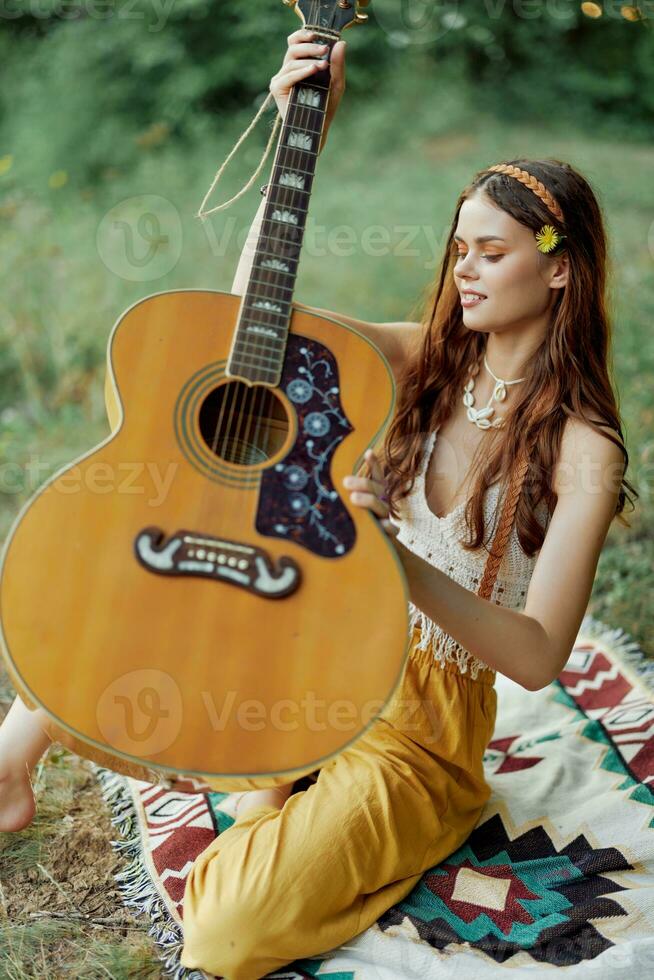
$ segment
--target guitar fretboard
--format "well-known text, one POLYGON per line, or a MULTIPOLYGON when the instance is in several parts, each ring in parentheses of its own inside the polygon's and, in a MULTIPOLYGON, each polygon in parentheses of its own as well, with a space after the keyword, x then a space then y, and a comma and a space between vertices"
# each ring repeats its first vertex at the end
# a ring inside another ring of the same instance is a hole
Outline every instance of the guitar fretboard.
MULTIPOLYGON (((329 94, 329 67, 296 84, 291 91, 268 187, 261 229, 255 250, 251 274, 244 296, 227 367, 227 373, 274 387, 278 385, 281 375, 292 309, 292 301, 315 171, 329 94)), ((315 40, 332 46, 338 38, 328 35, 315 40)))

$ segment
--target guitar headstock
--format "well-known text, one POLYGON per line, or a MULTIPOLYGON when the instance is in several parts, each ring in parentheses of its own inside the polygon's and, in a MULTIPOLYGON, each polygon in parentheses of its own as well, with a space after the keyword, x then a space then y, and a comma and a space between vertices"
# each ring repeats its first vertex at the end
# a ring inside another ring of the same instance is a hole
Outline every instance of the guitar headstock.
POLYGON ((369 5, 370 0, 283 0, 284 4, 294 9, 305 26, 325 28, 338 34, 350 27, 365 23, 369 16, 361 10, 369 5))

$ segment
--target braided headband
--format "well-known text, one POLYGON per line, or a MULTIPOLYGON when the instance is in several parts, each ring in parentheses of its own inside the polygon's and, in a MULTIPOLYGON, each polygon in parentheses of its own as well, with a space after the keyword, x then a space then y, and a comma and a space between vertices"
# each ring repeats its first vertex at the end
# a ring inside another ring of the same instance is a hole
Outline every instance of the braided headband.
POLYGON ((564 224, 564 217, 560 207, 544 184, 531 174, 513 165, 507 164, 499 164, 488 168, 490 171, 501 172, 513 177, 528 187, 539 197, 561 224, 564 224))

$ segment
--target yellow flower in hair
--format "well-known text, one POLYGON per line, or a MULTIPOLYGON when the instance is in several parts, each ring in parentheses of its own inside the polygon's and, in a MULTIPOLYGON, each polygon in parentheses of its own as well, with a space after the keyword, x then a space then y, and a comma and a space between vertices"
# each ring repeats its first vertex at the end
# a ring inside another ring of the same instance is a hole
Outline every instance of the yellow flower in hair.
POLYGON ((565 236, 560 235, 554 227, 546 224, 541 229, 536 235, 537 249, 544 253, 548 253, 556 248, 560 242, 565 236))

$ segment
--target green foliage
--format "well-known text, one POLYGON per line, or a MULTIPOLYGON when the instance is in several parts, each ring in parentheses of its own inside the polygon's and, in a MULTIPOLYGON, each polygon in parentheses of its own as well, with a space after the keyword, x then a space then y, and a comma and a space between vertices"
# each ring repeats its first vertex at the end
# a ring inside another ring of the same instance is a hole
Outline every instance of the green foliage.
MULTIPOLYGON (((94 182, 107 169, 133 166, 143 147, 209 132, 239 108, 248 113, 267 93, 269 81, 281 64, 288 35, 302 23, 280 0, 250 0, 246 3, 223 0, 41 0, 35 9, 29 0, 0 0, 3 6, 0 58, 5 79, 0 98, 0 133, 21 166, 22 179, 37 184, 63 168, 75 183, 94 182)), ((474 85, 478 109, 501 118, 545 120, 557 117, 588 126, 612 126, 633 138, 647 138, 654 120, 654 36, 648 22, 629 23, 616 8, 598 20, 587 19, 573 0, 550 4, 543 0, 433 0, 429 24, 415 26, 407 12, 413 8, 393 0, 373 0, 368 27, 345 32, 351 49, 347 84, 355 100, 370 94, 384 103, 393 98, 398 75, 415 78, 414 100, 436 101, 448 76, 474 85)))
POLYGON ((476 81, 481 105, 514 118, 573 120, 588 125, 612 123, 618 131, 645 138, 652 125, 652 92, 654 88, 654 34, 650 21, 628 22, 619 12, 624 5, 607 0, 603 17, 594 20, 585 16, 578 2, 541 3, 536 0, 520 0, 479 3, 474 0, 464 0, 457 6, 462 14, 461 23, 444 37, 443 44, 447 50, 464 49, 468 65, 468 76, 476 81))

